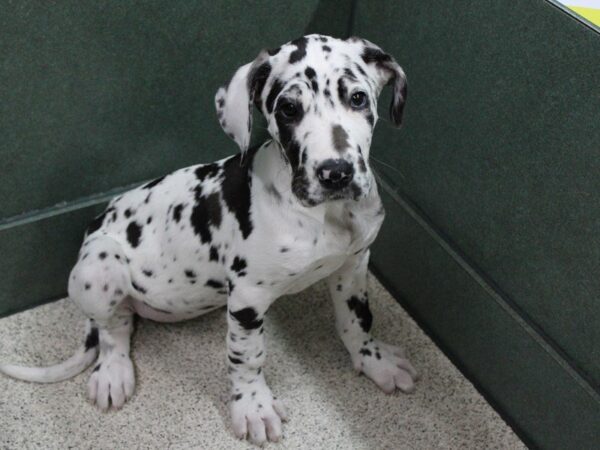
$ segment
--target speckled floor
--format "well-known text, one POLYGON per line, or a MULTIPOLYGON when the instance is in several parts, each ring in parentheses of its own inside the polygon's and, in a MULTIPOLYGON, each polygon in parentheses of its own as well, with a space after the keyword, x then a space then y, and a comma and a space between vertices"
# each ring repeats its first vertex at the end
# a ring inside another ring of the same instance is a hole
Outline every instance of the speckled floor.
MULTIPOLYGON (((402 345, 422 375, 414 394, 386 396, 369 380, 353 372, 349 358, 334 332, 333 311, 324 286, 320 284, 299 295, 280 299, 271 309, 265 322, 268 347, 266 374, 273 392, 285 401, 291 419, 284 427, 284 440, 278 444, 267 444, 270 449, 522 449, 524 445, 470 384, 423 333, 374 278, 369 277, 375 335, 392 343, 402 345)), ((106 449, 160 448, 238 449, 254 447, 235 439, 230 429, 226 402, 228 387, 225 366, 225 318, 223 309, 198 319, 178 324, 160 324, 139 320, 133 343, 138 390, 132 400, 119 412, 100 413, 86 401, 85 388, 89 371, 66 382, 49 385, 28 384, 0 376, 0 448, 83 448, 106 449)), ((82 340, 82 316, 71 302, 64 300, 0 320, 0 360, 31 364, 53 363, 69 355, 82 340)))

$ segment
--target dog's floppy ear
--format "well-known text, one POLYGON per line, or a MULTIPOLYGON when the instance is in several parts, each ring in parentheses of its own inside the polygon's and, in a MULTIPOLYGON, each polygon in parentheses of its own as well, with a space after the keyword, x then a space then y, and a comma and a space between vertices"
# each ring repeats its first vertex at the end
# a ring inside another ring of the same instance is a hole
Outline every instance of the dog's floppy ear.
POLYGON ((403 111, 407 96, 407 80, 404 71, 391 55, 384 52, 381 48, 366 40, 360 39, 364 46, 362 52, 361 56, 364 62, 376 68, 380 79, 379 84, 380 89, 389 84, 393 84, 393 92, 390 107, 390 118, 396 127, 400 127, 402 123, 403 111))
POLYGON ((215 98, 217 114, 221 126, 228 136, 234 140, 244 153, 249 147, 252 124, 252 106, 255 96, 259 96, 271 68, 268 60, 269 54, 263 50, 254 61, 239 68, 227 85, 218 89, 215 98))

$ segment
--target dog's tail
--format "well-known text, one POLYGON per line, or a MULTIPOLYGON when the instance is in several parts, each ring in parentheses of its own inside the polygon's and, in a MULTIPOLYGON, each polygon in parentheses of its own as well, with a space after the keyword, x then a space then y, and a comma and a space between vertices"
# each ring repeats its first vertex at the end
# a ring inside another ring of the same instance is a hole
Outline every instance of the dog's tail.
POLYGON ((65 361, 56 365, 48 367, 26 367, 9 364, 4 364, 0 363, 0 372, 14 378, 32 382, 45 383, 50 383, 62 381, 69 379, 82 372, 96 360, 98 352, 99 342, 99 338, 98 329, 89 318, 86 322, 86 335, 84 344, 75 354, 65 361))

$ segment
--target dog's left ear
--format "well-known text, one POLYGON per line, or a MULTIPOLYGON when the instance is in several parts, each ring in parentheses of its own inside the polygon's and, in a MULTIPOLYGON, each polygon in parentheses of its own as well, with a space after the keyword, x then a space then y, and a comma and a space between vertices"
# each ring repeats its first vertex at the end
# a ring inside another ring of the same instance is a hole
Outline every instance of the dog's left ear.
POLYGON ((269 56, 266 51, 262 51, 254 61, 239 68, 227 85, 218 89, 215 98, 215 104, 219 121, 226 134, 236 142, 243 153, 249 148, 252 123, 252 107, 255 96, 259 96, 271 69, 268 60, 269 56))
POLYGON ((363 43, 363 48, 361 56, 364 62, 375 67, 380 78, 379 85, 380 89, 389 84, 393 84, 393 92, 390 107, 390 118, 396 127, 400 127, 402 123, 403 112, 407 96, 407 80, 404 71, 391 55, 387 54, 379 47, 367 40, 356 38, 349 38, 363 43))

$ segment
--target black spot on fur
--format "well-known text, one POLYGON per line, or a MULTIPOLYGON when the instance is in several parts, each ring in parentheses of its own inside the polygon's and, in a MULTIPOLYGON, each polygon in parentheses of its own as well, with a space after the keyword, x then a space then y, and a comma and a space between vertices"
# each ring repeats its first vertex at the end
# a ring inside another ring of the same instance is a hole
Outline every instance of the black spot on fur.
POLYGON ((359 353, 365 356, 371 356, 372 354, 370 350, 365 348, 361 348, 363 349, 360 349, 359 353))
POLYGON ((331 47, 330 47, 327 45, 323 45, 322 48, 323 51, 327 52, 331 52, 331 47))
POLYGON ((143 270, 142 273, 147 277, 151 277, 153 276, 153 272, 150 270, 143 270))
MULTIPOLYGON (((264 86, 271 72, 271 66, 269 62, 265 62, 257 67, 249 77, 249 88, 256 107, 261 110, 262 103, 261 99, 264 86)), ((251 114, 248 119, 248 128, 250 131, 251 125, 251 114)))
POLYGON ((359 170, 364 173, 367 170, 365 161, 363 157, 361 156, 360 156, 358 161, 359 165, 359 170))
POLYGON ((274 103, 277 97, 283 88, 283 83, 279 79, 275 79, 267 97, 266 102, 267 113, 272 113, 273 111, 274 103))
POLYGON ((219 170, 219 166, 216 164, 207 164, 198 167, 195 171, 195 174, 198 180, 202 181, 210 177, 214 177, 218 175, 219 170))
POLYGON ((311 81, 311 85, 314 92, 317 94, 319 90, 318 85, 316 78, 316 72, 311 67, 307 67, 305 70, 305 74, 309 79, 311 81))
POLYGON ((353 81, 357 81, 357 78, 353 71, 349 68, 344 68, 344 73, 347 77, 353 81))
POLYGON ((228 355, 228 357, 229 361, 233 364, 242 364, 243 362, 243 361, 237 358, 232 357, 228 355))
POLYGON ((235 257, 232 264, 230 268, 234 271, 238 273, 238 275, 245 269, 247 268, 247 264, 245 259, 237 256, 235 256, 235 257))
POLYGON ((132 212, 128 207, 124 212, 125 217, 128 218, 132 215, 132 212))
POLYGON ((347 133, 342 126, 338 125, 334 125, 332 128, 332 132, 333 142, 335 150, 341 153, 349 147, 348 137, 347 133))
POLYGON ((103 260, 107 257, 107 253, 103 251, 99 253, 99 259, 103 260))
POLYGON ((91 284, 89 283, 85 283, 84 288, 85 290, 89 290, 91 288, 91 284))
POLYGON ((276 48, 267 50, 267 51, 270 56, 274 56, 275 55, 279 52, 281 48, 279 47, 276 48))
POLYGON ((216 228, 220 227, 222 216, 221 206, 218 192, 216 192, 206 197, 202 196, 198 197, 191 214, 190 219, 191 224, 194 230, 195 234, 199 235, 202 243, 210 242, 212 238, 211 226, 216 228))
POLYGON ((357 70, 362 76, 367 76, 366 72, 363 69, 359 64, 355 63, 354 66, 357 70))
POLYGON ((259 147, 253 147, 246 152, 243 162, 241 160, 241 153, 227 160, 224 165, 223 170, 224 175, 221 187, 223 199, 227 207, 235 216, 238 222, 239 228, 244 239, 247 239, 253 230, 253 226, 250 214, 251 202, 251 177, 250 173, 252 165, 253 159, 259 147))
POLYGON ((100 364, 96 365, 92 372, 96 372, 100 370, 101 366, 101 362, 100 364))
POLYGON ((264 320, 259 319, 255 309, 250 307, 245 308, 234 312, 230 311, 231 316, 237 320, 243 328, 247 330, 251 330, 256 329, 262 326, 264 320))
POLYGON ((295 45, 297 48, 290 54, 289 61, 290 64, 293 64, 303 59, 306 55, 306 51, 307 39, 304 37, 302 37, 290 42, 291 45, 295 45))
POLYGON ((383 64, 391 61, 391 56, 385 53, 379 49, 377 49, 370 47, 366 47, 363 52, 361 56, 364 62, 368 64, 369 63, 383 64))
POLYGON ((234 395, 232 397, 233 402, 234 401, 239 401, 243 396, 242 392, 234 395))
POLYGON ((339 80, 338 78, 338 96, 340 101, 344 104, 346 104, 347 98, 347 88, 343 79, 344 78, 340 78, 339 80))
POLYGON ((231 291, 232 293, 235 287, 235 284, 229 279, 227 279, 228 293, 231 294, 231 291))
POLYGON ((357 298, 356 296, 352 296, 347 302, 349 309, 353 311, 358 319, 359 319, 360 325, 364 332, 368 332, 371 328, 372 324, 372 315, 370 311, 367 297, 362 301, 357 298))
POLYGON ((141 188, 144 189, 149 189, 155 186, 160 183, 164 180, 165 176, 162 176, 148 183, 141 188))
POLYGON ((224 284, 218 280, 210 279, 205 283, 205 287, 206 286, 216 289, 220 289, 224 287, 224 284))
POLYGON ((139 245, 142 232, 142 227, 133 220, 128 226, 126 230, 127 238, 128 241, 133 248, 135 248, 139 245))
POLYGON ((281 253, 284 253, 289 251, 289 248, 287 247, 281 247, 280 250, 281 253))
POLYGON ((181 219, 181 215, 182 211, 185 206, 184 204, 179 204, 173 208, 173 218, 178 224, 181 219))
POLYGON ((94 327, 90 331, 86 337, 85 344, 85 351, 87 351, 99 345, 99 334, 98 329, 94 327))
POLYGON ((132 287, 139 292, 143 294, 145 294, 147 292, 146 289, 132 281, 132 287))
POLYGON ((195 272, 194 271, 190 269, 186 269, 184 272, 186 277, 191 278, 195 278, 197 276, 195 272))
POLYGON ((211 246, 210 249, 209 256, 209 260, 212 261, 218 261, 219 259, 219 255, 218 250, 215 246, 211 246))

